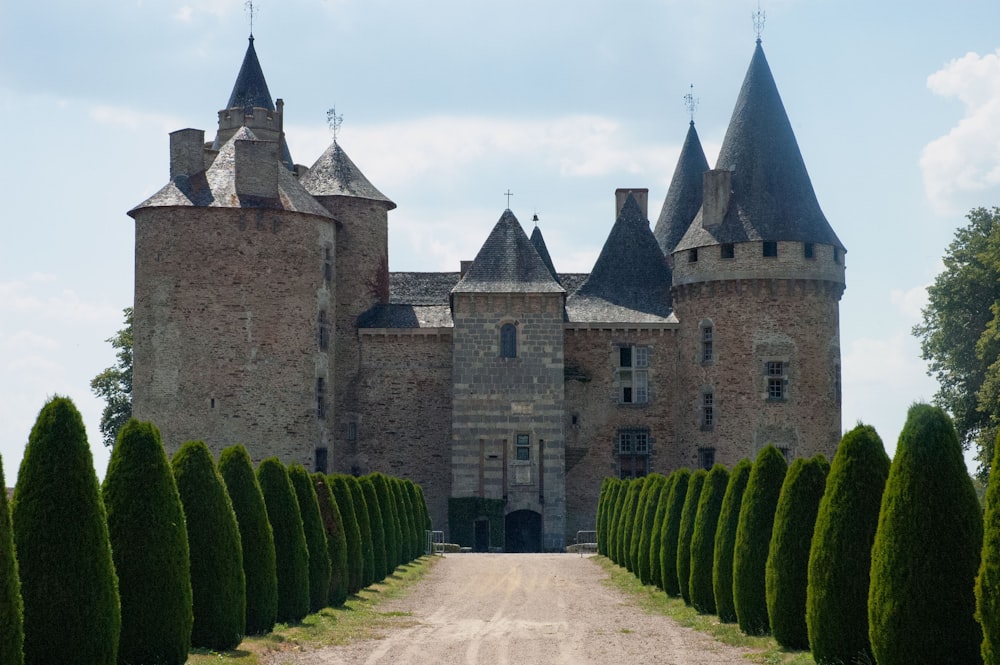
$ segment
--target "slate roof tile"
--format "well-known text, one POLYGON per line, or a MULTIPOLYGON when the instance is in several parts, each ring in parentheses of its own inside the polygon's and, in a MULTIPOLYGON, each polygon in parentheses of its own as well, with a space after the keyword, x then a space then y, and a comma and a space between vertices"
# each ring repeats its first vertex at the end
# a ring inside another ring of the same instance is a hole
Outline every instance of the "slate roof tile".
POLYGON ((703 174, 710 169, 693 121, 690 125, 666 196, 654 229, 654 234, 664 254, 670 254, 683 237, 701 207, 704 188, 703 183, 703 174))

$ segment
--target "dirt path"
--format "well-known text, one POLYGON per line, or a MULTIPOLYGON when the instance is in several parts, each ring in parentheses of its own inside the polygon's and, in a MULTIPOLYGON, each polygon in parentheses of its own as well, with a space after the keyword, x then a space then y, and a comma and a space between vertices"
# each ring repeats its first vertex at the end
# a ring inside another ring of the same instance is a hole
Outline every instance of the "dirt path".
POLYGON ((430 663, 444 665, 522 665, 650 663, 685 665, 743 665, 747 651, 723 645, 704 635, 679 626, 666 617, 651 616, 638 609, 629 597, 603 583, 605 571, 587 558, 566 554, 464 554, 446 556, 404 599, 379 605, 380 612, 411 612, 406 624, 381 638, 304 653, 276 655, 274 665, 290 663, 301 665, 404 665, 430 663))

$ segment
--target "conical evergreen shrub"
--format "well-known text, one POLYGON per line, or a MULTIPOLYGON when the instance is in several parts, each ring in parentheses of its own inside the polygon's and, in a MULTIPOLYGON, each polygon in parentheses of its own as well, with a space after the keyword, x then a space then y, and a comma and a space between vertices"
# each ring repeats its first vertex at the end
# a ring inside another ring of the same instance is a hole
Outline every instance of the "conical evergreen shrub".
POLYGON ((661 577, 663 581, 663 589, 668 596, 680 596, 680 591, 677 568, 677 556, 681 519, 685 500, 687 495, 689 482, 692 474, 688 468, 682 468, 675 471, 672 475, 674 479, 669 496, 660 536, 660 555, 661 577))
POLYGON ((406 495, 413 541, 410 560, 414 560, 423 555, 425 548, 425 531, 423 526, 422 513, 422 508, 419 502, 416 486, 411 480, 405 479, 403 483, 404 492, 406 495))
POLYGON ((351 493, 356 520, 360 530, 363 560, 363 567, 362 588, 367 587, 376 581, 376 569, 374 539, 370 517, 371 513, 368 506, 368 501, 358 478, 348 475, 343 476, 351 493))
POLYGON ((130 419, 120 429, 110 459, 102 491, 114 564, 118 576, 122 620, 117 660, 122 663, 157 663, 163 665, 181 665, 187 661, 190 649, 193 619, 189 548, 185 517, 176 483, 162 445, 159 430, 151 423, 130 419))
POLYGON ((899 439, 883 496, 873 549, 869 601, 869 636, 878 665, 926 663, 937 665, 974 665, 982 662, 980 648, 983 633, 974 618, 976 605, 974 589, 983 541, 983 516, 951 420, 940 408, 918 403, 911 407, 899 439))
POLYGON ((787 467, 783 454, 771 444, 760 451, 752 468, 742 502, 734 549, 733 570, 733 590, 734 604, 740 630, 749 635, 768 635, 770 624, 767 610, 765 572, 776 508, 787 467))
POLYGON ((183 444, 172 459, 171 465, 185 514, 190 554, 194 622, 191 639, 192 645, 219 651, 233 649, 241 642, 245 633, 246 602, 241 539, 232 503, 206 444, 201 441, 190 441, 183 444))
POLYGON ((276 456, 262 460, 258 466, 257 475, 274 536, 278 593, 277 621, 284 623, 297 623, 309 613, 310 601, 309 568, 309 552, 297 497, 285 466, 276 456))
POLYGON ((608 558, 617 565, 621 565, 620 558, 620 547, 619 549, 620 537, 621 519, 626 495, 628 491, 629 483, 620 479, 616 481, 613 493, 608 510, 608 558))
POLYGON ((243 445, 234 445, 223 450, 219 458, 218 469, 225 483, 237 521, 241 538, 243 566, 246 588, 246 631, 250 636, 270 633, 276 623, 278 596, 274 538, 260 486, 253 468, 251 458, 243 445))
POLYGON ((666 479, 663 475, 654 473, 647 477, 644 489, 647 497, 643 504, 641 528, 638 529, 639 533, 637 552, 637 573, 640 580, 644 585, 650 584, 652 580, 652 572, 650 560, 650 544, 655 539, 652 534, 659 497, 666 479))
POLYGON ((977 604, 976 618, 980 624, 983 634, 981 652, 986 665, 995 665, 1000 662, 1000 444, 1000 435, 998 435, 991 467, 991 475, 985 498, 984 539, 980 565, 975 588, 977 604))
POLYGON ((697 510, 706 478, 708 474, 705 469, 699 469, 692 473, 682 509, 680 525, 678 534, 677 557, 677 570, 678 584, 681 596, 687 606, 691 604, 689 588, 691 565, 691 543, 694 531, 697 510))
POLYGON ((418 483, 414 485, 418 495, 418 506, 420 507, 420 511, 423 517, 423 529, 428 531, 433 529, 433 524, 427 503, 422 488, 418 483))
POLYGON ((733 558, 740 512, 744 494, 753 463, 748 459, 743 459, 735 466, 730 474, 717 525, 712 576, 712 581, 717 615, 722 623, 735 623, 737 619, 733 597, 733 558))
POLYGON ((676 477, 672 474, 663 481, 658 497, 656 509, 650 537, 649 559, 650 571, 650 583, 663 590, 662 567, 660 563, 660 551, 662 544, 662 532, 671 490, 676 477))
POLYGON ((835 665, 839 663, 874 662, 868 635, 867 601, 870 582, 871 552, 878 521, 878 515, 890 465, 881 440, 872 426, 858 425, 844 436, 838 447, 829 472, 825 492, 820 504, 810 551, 806 614, 809 644, 818 665, 835 665))
POLYGON ((645 515, 648 504, 650 488, 655 484, 655 476, 649 475, 643 478, 643 484, 638 494, 635 512, 632 519, 633 524, 631 536, 628 543, 629 551, 629 557, 632 571, 636 577, 641 579, 639 550, 640 550, 642 530, 645 522, 645 515))
POLYGON ((697 509, 693 534, 691 540, 689 591, 692 606, 699 612, 705 614, 714 614, 716 610, 712 577, 713 572, 715 540, 719 517, 729 480, 729 471, 721 464, 715 464, 708 474, 703 487, 697 509))
POLYGON ((2 463, 0 457, 0 662, 12 665, 23 665, 23 610, 12 529, 2 463))
POLYGON ((344 528, 344 533, 347 549, 347 563, 348 567, 347 586, 347 593, 351 595, 356 594, 363 587, 364 573, 364 558, 361 531, 357 519, 351 489, 344 476, 340 475, 328 475, 327 480, 334 497, 335 502, 339 510, 344 528))
POLYGON ((382 520, 384 537, 385 559, 384 577, 391 575, 399 562, 399 543, 400 537, 398 520, 395 508, 395 503, 390 493, 385 475, 380 473, 374 473, 366 476, 372 485, 379 508, 379 512, 382 520))
POLYGON ((19 471, 12 508, 12 526, 23 600, 24 662, 28 665, 79 663, 89 665, 111 665, 116 663, 120 631, 120 604, 106 520, 106 515, 82 418, 69 398, 54 397, 42 408, 31 431, 19 471))
POLYGON ((326 475, 318 472, 311 475, 318 502, 326 536, 329 558, 331 562, 331 573, 327 604, 332 607, 341 607, 347 599, 349 577, 348 552, 344 526, 340 510, 335 500, 326 475))
POLYGON ((422 532, 417 526, 417 515, 415 499, 415 492, 412 482, 408 480, 396 479, 397 504, 400 508, 402 517, 401 522, 404 527, 406 541, 407 545, 404 562, 408 563, 418 558, 421 554, 423 545, 422 532))
POLYGON ((289 467, 288 473, 297 499, 309 556, 309 606, 312 613, 326 607, 329 594, 332 563, 330 559, 326 535, 318 503, 318 499, 312 481, 304 467, 299 464, 294 464, 289 467))
POLYGON ((368 512, 374 558, 374 582, 381 582, 388 575, 386 552, 386 523, 383 518, 380 504, 372 479, 368 476, 357 479, 364 495, 365 502, 368 512))
POLYGON ((606 529, 606 517, 607 501, 610 490, 612 479, 611 477, 605 477, 601 485, 598 498, 598 503, 596 517, 597 543, 597 550, 599 555, 607 556, 606 529))
POLYGON ((621 554, 623 561, 623 566, 630 572, 635 572, 635 563, 631 543, 632 535, 635 529, 636 515, 639 510, 639 501, 645 482, 645 476, 630 481, 630 488, 626 498, 625 512, 623 516, 624 524, 621 536, 621 554))
POLYGON ((778 501, 765 574, 766 596, 771 632, 778 644, 787 649, 807 650, 809 646, 806 618, 806 602, 809 554, 820 501, 824 492, 829 465, 825 458, 819 455, 809 459, 799 458, 793 461, 786 475, 778 501))
POLYGON ((401 480, 393 477, 386 477, 387 487, 396 518, 396 525, 398 538, 397 551, 397 566, 407 563, 411 560, 410 552, 412 540, 412 531, 408 523, 408 510, 402 492, 401 480))

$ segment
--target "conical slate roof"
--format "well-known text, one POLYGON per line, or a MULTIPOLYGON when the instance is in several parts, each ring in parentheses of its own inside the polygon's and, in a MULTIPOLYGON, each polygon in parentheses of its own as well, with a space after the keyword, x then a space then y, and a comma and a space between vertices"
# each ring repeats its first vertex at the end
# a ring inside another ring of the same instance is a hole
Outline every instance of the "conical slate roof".
POLYGON ((539 292, 564 293, 564 289, 557 283, 511 211, 507 208, 502 215, 463 278, 453 289, 451 293, 481 293, 485 292, 504 293, 539 292))
POLYGON ((679 251, 712 244, 751 241, 789 241, 812 242, 844 248, 821 210, 766 58, 758 39, 715 169, 732 171, 732 197, 724 220, 709 230, 701 225, 701 212, 674 251, 679 251))
POLYGON ((683 237, 702 204, 703 186, 703 175, 709 167, 693 121, 691 121, 670 185, 654 230, 654 234, 664 254, 670 254, 683 237))
POLYGON ((302 185, 314 196, 344 196, 362 198, 386 202, 392 210, 397 206, 379 191, 364 175, 347 155, 335 140, 301 179, 302 185))
POLYGON ((636 320, 621 310, 647 314, 662 318, 670 317, 671 311, 671 274, 663 254, 635 198, 629 194, 590 275, 568 301, 567 308, 572 321, 595 321, 636 320))
POLYGON ((253 44, 254 39, 251 34, 244 59, 226 108, 228 109, 254 107, 276 110, 270 94, 253 44))
POLYGON ((548 270, 556 282, 560 282, 559 278, 539 227, 535 226, 530 237, 531 244, 532 244, 548 270))

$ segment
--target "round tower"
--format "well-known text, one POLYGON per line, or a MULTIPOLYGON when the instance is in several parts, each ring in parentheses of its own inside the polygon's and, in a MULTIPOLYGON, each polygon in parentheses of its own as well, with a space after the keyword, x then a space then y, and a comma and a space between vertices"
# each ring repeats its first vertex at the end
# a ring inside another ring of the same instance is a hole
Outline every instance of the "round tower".
POLYGON ((844 248, 820 208, 759 40, 715 168, 703 174, 702 205, 672 252, 674 307, 682 328, 679 340, 680 373, 678 440, 690 464, 707 467, 716 462, 732 465, 771 442, 790 457, 833 454, 841 435, 839 302, 845 287, 844 248))

